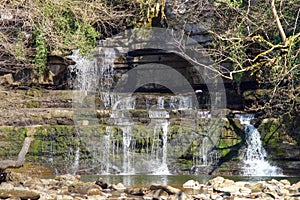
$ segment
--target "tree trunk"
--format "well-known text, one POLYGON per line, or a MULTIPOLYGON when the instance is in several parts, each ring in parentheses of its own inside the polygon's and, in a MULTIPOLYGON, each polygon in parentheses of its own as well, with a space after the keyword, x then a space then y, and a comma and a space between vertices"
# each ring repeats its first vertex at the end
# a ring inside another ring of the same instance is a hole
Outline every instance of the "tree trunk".
POLYGON ((0 160, 0 172, 5 170, 5 169, 10 167, 13 168, 18 168, 22 166, 24 164, 25 160, 25 156, 27 153, 29 149, 31 143, 33 139, 30 137, 26 137, 21 150, 19 153, 17 160, 0 160))

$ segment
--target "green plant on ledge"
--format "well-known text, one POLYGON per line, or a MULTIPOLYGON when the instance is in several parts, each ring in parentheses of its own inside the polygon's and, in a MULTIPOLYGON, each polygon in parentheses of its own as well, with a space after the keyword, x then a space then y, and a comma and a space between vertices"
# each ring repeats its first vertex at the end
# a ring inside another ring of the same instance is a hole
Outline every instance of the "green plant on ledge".
POLYGON ((44 35, 42 32, 38 31, 36 31, 35 34, 36 52, 34 61, 36 68, 36 70, 40 75, 43 74, 46 68, 47 54, 48 53, 47 46, 44 35))

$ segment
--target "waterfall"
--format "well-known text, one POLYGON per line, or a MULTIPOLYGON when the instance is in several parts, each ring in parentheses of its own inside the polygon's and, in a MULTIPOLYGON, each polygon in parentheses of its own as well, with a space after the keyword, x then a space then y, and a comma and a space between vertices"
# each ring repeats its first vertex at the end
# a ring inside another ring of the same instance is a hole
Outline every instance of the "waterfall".
POLYGON ((164 109, 164 98, 161 96, 159 96, 157 100, 157 109, 164 109))
MULTIPOLYGON (((195 99, 188 93, 177 95, 166 94, 162 96, 159 94, 132 94, 118 93, 114 91, 114 60, 116 56, 115 49, 99 48, 96 55, 88 58, 82 57, 77 50, 70 57, 77 63, 72 67, 76 75, 73 104, 74 108, 74 122, 78 125, 84 125, 87 131, 85 133, 85 128, 80 129, 80 140, 86 148, 87 158, 87 163, 85 167, 95 173, 100 173, 104 174, 115 173, 129 174, 138 173, 169 174, 168 164, 170 165, 171 159, 177 159, 179 154, 189 148, 191 142, 199 140, 199 133, 192 137, 185 137, 176 139, 168 140, 168 131, 170 123, 178 124, 192 127, 199 126, 198 119, 203 118, 211 118, 211 113, 208 111, 195 111, 195 99), (171 142, 176 145, 177 150, 172 153, 171 142), (105 132, 99 124, 100 121, 106 127, 105 132), (170 120, 170 114, 175 120, 170 120), (142 128, 146 126, 146 131, 142 128)), ((197 158, 201 163, 201 165, 208 165, 211 159, 208 153, 211 144, 207 144, 209 139, 204 137, 196 147, 198 153, 197 158)), ((75 158, 74 163, 75 167, 79 162, 79 155, 80 149, 74 149, 75 158)))
POLYGON ((120 127, 122 131, 123 160, 122 165, 123 166, 122 173, 125 174, 132 174, 134 173, 134 169, 132 166, 132 161, 133 157, 131 151, 131 147, 130 149, 132 138, 132 129, 133 123, 131 120, 131 115, 129 111, 135 109, 135 97, 123 97, 112 106, 112 112, 110 118, 113 119, 113 124, 116 125, 120 126, 120 127))
MULTIPOLYGON (((76 147, 74 153, 74 160, 72 168, 73 166, 73 174, 76 174, 79 168, 80 156, 80 149, 79 145, 77 146, 76 147)), ((79 139, 80 138, 76 137, 77 141, 79 141, 79 139)))
POLYGON ((192 109, 193 107, 192 96, 179 96, 179 104, 178 109, 181 110, 192 109))
POLYGON ((97 66, 102 66, 99 68, 99 72, 97 75, 99 76, 100 82, 100 90, 103 91, 109 91, 111 88, 114 82, 113 78, 114 72, 114 60, 116 56, 115 53, 114 49, 110 48, 104 48, 104 50, 101 48, 98 49, 100 55, 101 55, 100 59, 97 62, 97 66))
POLYGON ((170 99, 169 105, 170 109, 176 109, 176 101, 177 101, 175 96, 171 96, 170 99))
POLYGON ((254 119, 254 115, 248 114, 244 114, 246 115, 236 115, 236 118, 239 118, 241 124, 244 125, 244 130, 246 137, 247 148, 245 153, 243 157, 243 175, 248 176, 278 176, 282 175, 282 171, 279 167, 271 165, 265 158, 267 157, 267 154, 261 143, 261 139, 259 131, 249 122, 253 119, 254 119))
POLYGON ((211 118, 212 117, 210 111, 198 111, 198 118, 211 118))
POLYGON ((110 132, 111 127, 109 126, 108 126, 106 128, 106 133, 103 138, 103 151, 102 162, 104 165, 103 173, 105 174, 109 174, 110 168, 110 162, 111 146, 110 132))
POLYGON ((134 168, 132 168, 131 159, 130 145, 131 143, 131 130, 132 132, 131 126, 124 126, 126 127, 121 127, 123 135, 122 134, 123 150, 123 174, 134 174, 134 168))
POLYGON ((197 149, 197 151, 194 155, 193 153, 193 166, 196 167, 203 167, 208 166, 214 162, 217 158, 214 158, 214 156, 218 156, 213 152, 209 152, 210 148, 211 145, 208 137, 206 136, 205 135, 202 139, 201 143, 200 141, 200 145, 197 149))
POLYGON ((149 110, 149 117, 151 121, 150 127, 152 123, 154 127, 153 136, 153 141, 151 151, 151 157, 150 159, 152 164, 150 164, 151 169, 148 171, 153 171, 152 173, 158 175, 163 175, 170 174, 169 171, 167 164, 168 144, 168 128, 169 124, 168 117, 169 119, 169 114, 167 111, 163 110, 149 110), (160 140, 159 134, 161 130, 162 134, 161 138, 160 140), (158 146, 162 143, 162 147, 158 146), (154 172, 153 169, 153 168, 156 168, 154 172))
POLYGON ((208 150, 207 146, 208 142, 209 142, 207 137, 204 137, 202 141, 202 162, 204 166, 207 166, 208 165, 207 154, 208 150))
MULTIPOLYGON (((78 125, 98 125, 98 122, 95 111, 95 95, 97 91, 101 91, 104 95, 100 97, 104 103, 104 107, 108 107, 114 102, 109 92, 109 91, 113 84, 113 80, 115 52, 114 49, 106 48, 104 49, 98 48, 98 55, 85 57, 80 54, 79 50, 75 50, 72 55, 68 56, 77 64, 70 66, 70 71, 76 74, 73 86, 74 89, 73 96, 74 122, 78 125)), ((85 138, 83 141, 93 156, 93 168, 102 170, 100 171, 108 174, 110 167, 110 162, 108 162, 110 153, 110 138, 109 134, 107 135, 97 137, 86 134, 83 129, 78 129, 79 133, 79 137, 85 138)), ((76 173, 78 166, 79 168, 80 150, 79 145, 74 151, 73 173, 76 173)))

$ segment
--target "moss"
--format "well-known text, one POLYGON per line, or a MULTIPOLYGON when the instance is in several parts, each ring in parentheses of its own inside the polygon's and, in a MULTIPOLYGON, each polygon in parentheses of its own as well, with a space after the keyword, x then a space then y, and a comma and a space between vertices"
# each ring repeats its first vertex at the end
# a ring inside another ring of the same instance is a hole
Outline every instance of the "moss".
POLYGON ((42 141, 39 139, 35 139, 31 144, 29 152, 30 151, 33 155, 34 156, 38 156, 40 152, 40 148, 42 145, 42 141))
POLYGON ((261 135, 263 145, 266 146, 277 146, 277 145, 282 139, 280 134, 281 130, 280 131, 281 124, 278 120, 274 119, 265 119, 258 128, 259 131, 261 135))
POLYGON ((27 102, 26 103, 26 108, 38 108, 39 106, 39 102, 37 101, 29 101, 27 102))
POLYGON ((191 160, 183 159, 179 158, 181 159, 177 159, 177 161, 180 165, 180 168, 183 170, 190 170, 193 165, 193 161, 191 160))
POLYGON ((35 138, 29 149, 29 154, 33 157, 31 158, 35 160, 38 159, 38 156, 43 156, 46 154, 50 154, 54 152, 54 154, 62 155, 66 154, 69 150, 69 148, 73 148, 77 146, 78 146, 78 141, 76 141, 75 132, 73 131, 75 131, 74 127, 70 126, 53 126, 51 127, 38 127, 35 132, 34 136, 35 138))
POLYGON ((27 135, 27 131, 26 128, 5 127, 4 127, 1 127, 0 130, 0 136, 3 138, 0 140, 6 144, 3 147, 1 144, 0 149, 0 157, 4 159, 10 158, 12 157, 16 157, 18 154, 23 145, 24 140, 27 135))
POLYGON ((223 138, 219 140, 217 147, 220 151, 222 156, 224 157, 225 156, 229 153, 234 146, 235 145, 240 142, 240 140, 227 138, 223 138))

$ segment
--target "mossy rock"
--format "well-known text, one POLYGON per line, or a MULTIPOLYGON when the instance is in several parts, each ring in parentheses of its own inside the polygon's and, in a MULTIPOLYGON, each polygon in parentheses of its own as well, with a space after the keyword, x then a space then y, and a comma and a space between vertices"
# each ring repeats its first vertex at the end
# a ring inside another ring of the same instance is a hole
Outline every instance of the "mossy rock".
POLYGON ((23 145, 24 140, 27 135, 27 131, 26 128, 6 127, 0 127, 0 131, 1 141, 4 145, 0 145, 0 157, 3 159, 14 158, 17 156, 23 145))
POLYGON ((282 129, 281 122, 277 119, 264 119, 257 129, 260 132, 262 140, 264 146, 277 146, 278 143, 282 141, 282 135, 284 134, 281 134, 283 130, 282 129))

